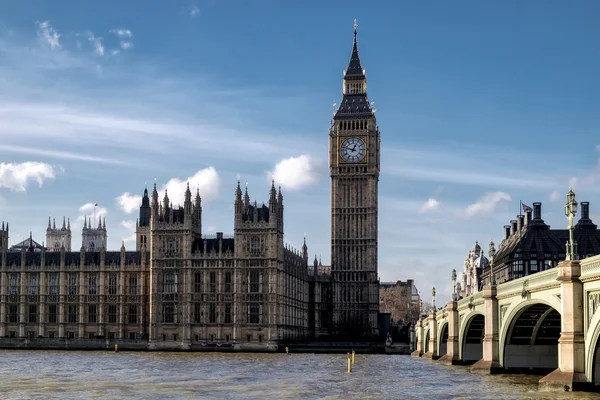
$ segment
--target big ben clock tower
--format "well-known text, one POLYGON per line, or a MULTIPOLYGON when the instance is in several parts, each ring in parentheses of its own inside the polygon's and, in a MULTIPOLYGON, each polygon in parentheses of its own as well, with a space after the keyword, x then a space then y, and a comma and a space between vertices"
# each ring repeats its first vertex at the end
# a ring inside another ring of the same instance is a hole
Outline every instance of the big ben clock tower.
POLYGON ((376 335, 378 331, 379 294, 378 275, 378 187, 380 164, 380 135, 375 116, 375 111, 371 109, 367 96, 365 71, 361 65, 357 45, 357 24, 354 20, 354 38, 351 58, 343 79, 343 98, 335 113, 329 133, 329 160, 332 190, 331 195, 331 257, 333 288, 333 329, 337 336, 351 336, 357 339, 376 335))

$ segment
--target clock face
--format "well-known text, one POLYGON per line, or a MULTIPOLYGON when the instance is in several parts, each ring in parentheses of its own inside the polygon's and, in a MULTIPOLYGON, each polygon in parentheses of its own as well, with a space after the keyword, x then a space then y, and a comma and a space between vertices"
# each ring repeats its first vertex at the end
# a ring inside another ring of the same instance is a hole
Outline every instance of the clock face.
POLYGON ((342 144, 340 150, 340 154, 343 160, 347 162, 354 162, 352 163, 360 162, 364 158, 366 151, 366 147, 365 143, 362 139, 358 138, 347 138, 342 144))

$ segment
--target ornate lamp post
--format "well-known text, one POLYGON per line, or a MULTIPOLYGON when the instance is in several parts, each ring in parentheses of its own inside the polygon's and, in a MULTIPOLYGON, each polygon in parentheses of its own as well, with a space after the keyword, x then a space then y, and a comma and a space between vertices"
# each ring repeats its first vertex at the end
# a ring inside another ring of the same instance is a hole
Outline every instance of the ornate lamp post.
POLYGON ((568 225, 569 235, 569 240, 566 244, 566 260, 578 260, 578 253, 577 244, 574 240, 574 236, 573 229, 574 229, 573 222, 575 215, 577 211, 577 207, 578 203, 575 199, 575 194, 570 187, 568 194, 567 195, 567 202, 565 205, 565 214, 569 221, 569 227, 568 225))
POLYGON ((496 250, 495 251, 494 242, 490 241, 489 249, 488 254, 489 252, 490 262, 490 276, 489 281, 491 286, 495 286, 496 284, 495 276, 493 270, 494 258, 496 250))
POLYGON ((422 298, 419 298, 419 318, 421 319, 423 315, 423 303, 422 298))
POLYGON ((434 312, 436 311, 435 300, 435 293, 436 295, 435 287, 433 287, 432 290, 432 307, 434 312))
POLYGON ((456 271, 454 268, 452 271, 452 286, 453 290, 452 295, 452 299, 453 301, 457 301, 457 297, 456 284, 457 276, 456 271))

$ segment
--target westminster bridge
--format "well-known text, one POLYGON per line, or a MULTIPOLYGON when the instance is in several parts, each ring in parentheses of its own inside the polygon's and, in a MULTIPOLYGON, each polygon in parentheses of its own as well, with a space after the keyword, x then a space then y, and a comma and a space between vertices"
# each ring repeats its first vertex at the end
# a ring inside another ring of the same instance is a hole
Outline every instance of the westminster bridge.
POLYGON ((458 301, 451 301, 444 307, 416 323, 417 349, 411 355, 450 364, 472 364, 471 372, 493 373, 550 372, 539 381, 539 389, 567 391, 595 389, 600 385, 600 311, 600 255, 579 261, 564 261, 555 268, 497 285, 486 285, 482 291, 458 301))

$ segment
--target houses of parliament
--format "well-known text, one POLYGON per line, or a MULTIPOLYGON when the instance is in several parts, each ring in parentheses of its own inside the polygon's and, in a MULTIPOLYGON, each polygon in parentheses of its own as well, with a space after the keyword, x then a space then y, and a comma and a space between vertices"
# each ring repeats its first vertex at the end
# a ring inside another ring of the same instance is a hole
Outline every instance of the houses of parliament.
POLYGON ((182 207, 174 208, 166 191, 160 199, 155 184, 151 192, 144 190, 136 230, 136 248, 107 251, 107 223, 101 218, 85 218, 81 249, 72 249, 70 220, 63 219, 62 226, 49 219, 44 246, 30 238, 9 247, 9 225, 2 222, 0 233, 0 338, 37 343, 48 348, 59 342, 103 343, 111 341, 129 342, 148 349, 181 349, 220 348, 274 350, 281 343, 317 340, 370 340, 378 334, 379 293, 377 260, 378 238, 378 186, 380 162, 380 133, 366 93, 366 75, 359 58, 355 22, 352 52, 343 80, 343 96, 329 127, 329 160, 331 180, 331 266, 323 266, 316 258, 311 261, 305 237, 301 251, 284 246, 284 201, 281 189, 271 185, 266 204, 251 203, 247 187, 244 192, 238 183, 233 193, 234 213, 233 235, 204 235, 201 194, 187 189, 182 207))

